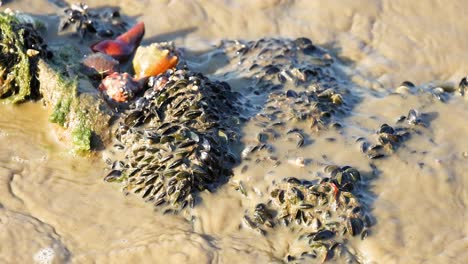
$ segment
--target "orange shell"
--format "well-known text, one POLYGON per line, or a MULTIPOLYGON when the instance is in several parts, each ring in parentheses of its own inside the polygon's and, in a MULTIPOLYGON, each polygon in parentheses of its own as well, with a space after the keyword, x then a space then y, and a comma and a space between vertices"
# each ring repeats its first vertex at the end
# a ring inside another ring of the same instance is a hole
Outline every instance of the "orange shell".
POLYGON ((146 47, 139 47, 136 52, 133 62, 134 69, 136 78, 139 79, 152 76, 156 76, 176 66, 178 62, 178 57, 174 55, 170 54, 170 51, 166 49, 160 49, 157 44, 153 44, 146 47))

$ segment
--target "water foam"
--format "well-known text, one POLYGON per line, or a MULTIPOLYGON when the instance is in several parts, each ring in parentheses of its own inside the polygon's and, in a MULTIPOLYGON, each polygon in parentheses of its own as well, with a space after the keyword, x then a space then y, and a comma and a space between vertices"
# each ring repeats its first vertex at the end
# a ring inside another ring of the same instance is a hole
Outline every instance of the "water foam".
POLYGON ((34 256, 34 260, 36 264, 51 264, 55 256, 55 253, 53 249, 49 247, 39 250, 34 256))

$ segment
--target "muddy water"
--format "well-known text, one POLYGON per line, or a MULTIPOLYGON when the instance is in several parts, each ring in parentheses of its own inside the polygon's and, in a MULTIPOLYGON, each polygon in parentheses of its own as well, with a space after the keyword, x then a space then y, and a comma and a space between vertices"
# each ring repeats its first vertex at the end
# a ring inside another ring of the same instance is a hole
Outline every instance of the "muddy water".
MULTIPOLYGON (((287 176, 305 176, 316 171, 320 164, 347 164, 362 170, 370 185, 368 203, 376 223, 367 239, 350 241, 366 263, 468 263, 468 216, 466 207, 468 174, 468 100, 454 94, 445 104, 425 94, 390 94, 403 80, 411 80, 423 89, 445 82, 457 83, 468 72, 467 35, 468 18, 463 15, 466 8, 464 1, 451 1, 450 5, 437 1, 247 1, 164 1, 144 0, 132 1, 107 1, 107 5, 121 7, 131 19, 145 21, 147 28, 146 42, 168 40, 191 49, 207 49, 221 38, 256 39, 265 36, 297 37, 306 36, 329 49, 344 62, 339 68, 360 100, 344 120, 346 125, 342 133, 326 132, 299 150, 292 149, 290 142, 283 142, 284 156, 291 159, 304 156, 311 163, 303 169, 290 162, 277 167, 273 174, 269 165, 242 164, 237 167, 232 181, 244 181, 255 187, 244 200, 228 183, 214 194, 202 193, 203 203, 193 211, 197 221, 189 222, 175 216, 161 215, 135 197, 121 195, 118 186, 102 182, 104 164, 99 157, 89 159, 74 157, 49 133, 53 128, 47 121, 47 113, 39 104, 0 107, 0 262, 5 263, 234 263, 264 263, 281 261, 294 244, 294 238, 284 231, 264 237, 245 228, 239 229, 239 224, 246 208, 252 208, 273 178, 287 176), (397 119, 413 108, 428 114, 428 128, 423 128, 409 139, 391 156, 383 160, 370 161, 361 153, 355 139, 361 136, 371 139, 374 132, 383 123, 394 125, 397 119), (249 165, 249 170, 242 172, 243 165, 249 165), (333 143, 325 138, 334 138, 333 143)), ((55 7, 46 1, 17 0, 8 6, 39 14, 55 13, 55 7)), ((204 72, 214 73, 223 65, 213 58, 204 58, 190 65, 204 72)), ((254 127, 247 125, 244 129, 243 143, 248 144, 254 137, 254 127)), ((233 80, 231 84, 239 90, 243 84, 233 80)), ((101 1, 87 1, 92 6, 99 6, 101 1)))

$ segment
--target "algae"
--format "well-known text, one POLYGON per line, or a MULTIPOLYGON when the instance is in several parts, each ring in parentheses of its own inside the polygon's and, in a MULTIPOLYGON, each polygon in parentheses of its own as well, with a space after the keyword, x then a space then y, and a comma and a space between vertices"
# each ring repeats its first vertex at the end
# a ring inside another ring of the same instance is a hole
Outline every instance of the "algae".
POLYGON ((66 121, 67 121, 67 117, 70 111, 70 107, 72 102, 72 98, 68 97, 67 98, 63 98, 60 100, 58 102, 54 107, 54 109, 52 113, 49 118, 49 119, 52 123, 56 123, 63 127, 65 127, 66 121))
POLYGON ((65 43, 51 43, 45 45, 39 31, 46 26, 41 21, 29 15, 21 13, 12 13, 0 12, 0 102, 19 103, 28 100, 40 99, 51 111, 48 121, 58 124, 68 136, 64 137, 70 140, 74 151, 80 153, 88 152, 98 147, 102 147, 110 138, 109 125, 113 112, 104 101, 92 81, 83 73, 81 62, 83 54, 77 45, 62 45, 65 43))
POLYGON ((92 132, 88 125, 86 123, 84 119, 80 119, 80 121, 74 129, 73 128, 72 135, 72 142, 74 147, 73 150, 78 153, 86 153, 90 151, 91 151, 91 142, 92 132))
POLYGON ((56 56, 50 64, 55 71, 56 77, 55 93, 61 98, 55 101, 55 105, 53 107, 53 111, 49 117, 49 121, 56 123, 64 128, 68 128, 70 122, 72 122, 71 127, 71 133, 73 148, 74 152, 82 154, 91 151, 91 136, 93 131, 91 126, 92 120, 92 116, 88 114, 85 114, 86 111, 80 103, 78 89, 79 78, 84 78, 78 74, 73 77, 71 73, 63 70, 68 68, 70 71, 76 64, 76 60, 73 49, 61 49, 56 52, 56 56))
POLYGON ((84 154, 95 149, 103 144, 108 140, 109 136, 108 126, 110 117, 112 113, 101 97, 99 92, 88 77, 81 72, 82 68, 81 63, 82 55, 76 47, 68 45, 56 44, 58 45, 50 45, 50 50, 54 52, 54 57, 49 60, 41 60, 39 63, 39 78, 41 82, 40 89, 44 101, 52 110, 49 117, 49 121, 57 124, 64 128, 69 133, 73 149, 75 153, 84 154))
POLYGON ((60 90, 61 95, 59 100, 58 100, 53 108, 53 111, 49 117, 49 122, 56 123, 65 128, 68 126, 66 124, 69 119, 69 114, 72 109, 72 105, 75 100, 76 96, 77 79, 71 79, 71 80, 59 73, 57 73, 57 84, 56 88, 60 90))
POLYGON ((0 12, 0 43, 1 47, 0 60, 0 66, 2 74, 0 77, 0 100, 2 100, 13 103, 17 103, 23 101, 29 96, 31 95, 31 87, 33 87, 33 78, 31 72, 32 65, 28 55, 24 37, 25 33, 25 29, 16 17, 0 12))

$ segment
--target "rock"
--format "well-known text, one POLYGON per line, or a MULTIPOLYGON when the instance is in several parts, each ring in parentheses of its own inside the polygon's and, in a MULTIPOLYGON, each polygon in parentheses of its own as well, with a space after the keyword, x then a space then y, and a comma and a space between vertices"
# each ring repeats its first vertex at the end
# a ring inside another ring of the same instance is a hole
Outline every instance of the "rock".
POLYGON ((59 137, 70 143, 75 151, 82 153, 97 149, 101 149, 110 139, 110 132, 109 125, 114 114, 111 109, 104 100, 89 78, 80 73, 80 53, 72 47, 63 46, 59 47, 50 47, 54 54, 53 59, 46 60, 42 59, 38 61, 38 79, 40 83, 40 91, 44 103, 48 108, 50 112, 50 121, 57 124, 60 128, 58 129, 59 137))

